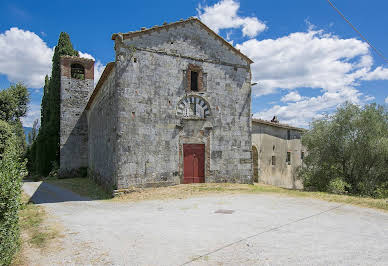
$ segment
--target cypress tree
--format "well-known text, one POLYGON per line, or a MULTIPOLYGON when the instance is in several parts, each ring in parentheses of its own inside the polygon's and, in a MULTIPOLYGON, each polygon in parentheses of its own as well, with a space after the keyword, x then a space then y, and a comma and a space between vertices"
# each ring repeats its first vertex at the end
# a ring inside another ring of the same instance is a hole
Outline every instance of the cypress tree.
POLYGON ((37 140, 36 155, 36 161, 34 169, 39 173, 45 176, 48 175, 51 170, 53 163, 56 162, 59 166, 59 140, 60 118, 60 57, 64 55, 75 56, 79 56, 78 51, 74 50, 68 34, 64 32, 61 32, 58 42, 56 46, 52 60, 52 72, 50 80, 46 75, 44 90, 44 95, 42 99, 41 114, 41 126, 37 140))

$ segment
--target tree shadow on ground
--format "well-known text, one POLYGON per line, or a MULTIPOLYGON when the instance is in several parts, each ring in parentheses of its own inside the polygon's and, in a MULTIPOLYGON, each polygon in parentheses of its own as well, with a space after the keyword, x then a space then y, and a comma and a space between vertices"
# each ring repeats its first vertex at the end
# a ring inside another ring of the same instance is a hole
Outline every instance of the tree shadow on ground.
MULTIPOLYGON (((67 189, 54 185, 48 183, 44 181, 42 181, 29 200, 29 201, 36 204, 51 203, 65 202, 78 201, 91 201, 92 199, 88 197, 81 196, 67 189)), ((34 182, 26 180, 23 182, 27 183, 34 182)))

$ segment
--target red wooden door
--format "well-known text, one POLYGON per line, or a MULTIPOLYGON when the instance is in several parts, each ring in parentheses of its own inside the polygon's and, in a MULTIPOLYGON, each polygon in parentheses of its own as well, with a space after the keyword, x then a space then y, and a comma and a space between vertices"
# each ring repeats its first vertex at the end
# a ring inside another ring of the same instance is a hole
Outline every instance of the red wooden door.
POLYGON ((183 144, 184 164, 184 177, 183 184, 194 183, 204 183, 205 149, 205 144, 183 144))

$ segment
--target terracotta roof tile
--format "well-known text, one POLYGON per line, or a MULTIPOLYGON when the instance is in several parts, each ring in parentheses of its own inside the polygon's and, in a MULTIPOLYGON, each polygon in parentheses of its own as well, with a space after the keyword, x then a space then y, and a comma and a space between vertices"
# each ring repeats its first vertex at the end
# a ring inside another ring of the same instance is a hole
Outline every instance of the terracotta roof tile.
POLYGON ((252 122, 255 123, 268 125, 281 128, 291 129, 299 131, 307 131, 307 129, 291 126, 287 124, 285 124, 277 123, 261 119, 253 118, 252 117, 252 122))

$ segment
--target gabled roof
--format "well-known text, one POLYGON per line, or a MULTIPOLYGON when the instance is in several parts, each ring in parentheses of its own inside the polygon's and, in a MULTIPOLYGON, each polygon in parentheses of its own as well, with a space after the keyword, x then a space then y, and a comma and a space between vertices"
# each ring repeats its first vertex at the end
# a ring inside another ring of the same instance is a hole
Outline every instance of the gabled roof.
POLYGON ((173 27, 175 27, 179 25, 194 22, 199 23, 199 25, 203 28, 209 33, 218 39, 229 48, 240 56, 250 64, 254 62, 249 58, 220 36, 208 27, 197 18, 193 17, 188 18, 188 19, 170 23, 163 23, 163 25, 159 26, 152 26, 154 27, 148 29, 142 28, 141 30, 124 33, 116 33, 112 35, 112 40, 115 40, 118 35, 122 35, 124 39, 126 39, 141 35, 146 33, 150 33, 155 31, 159 31, 161 29, 167 29, 173 27))
POLYGON ((305 132, 307 131, 307 129, 291 126, 287 124, 283 124, 269 121, 261 119, 252 118, 252 123, 254 123, 263 124, 280 128, 290 129, 298 131, 305 132))

